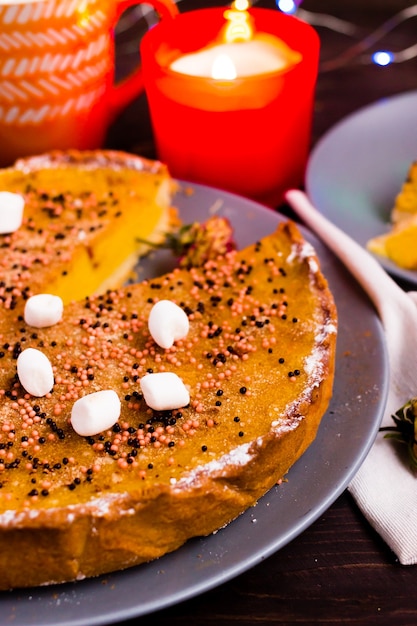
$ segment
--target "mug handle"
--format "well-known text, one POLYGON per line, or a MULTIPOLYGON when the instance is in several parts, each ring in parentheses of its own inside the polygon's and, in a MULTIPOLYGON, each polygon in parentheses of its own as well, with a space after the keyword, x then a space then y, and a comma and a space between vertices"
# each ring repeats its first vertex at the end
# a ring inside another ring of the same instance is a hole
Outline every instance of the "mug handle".
MULTIPOLYGON (((112 120, 133 100, 143 92, 144 88, 142 70, 141 65, 134 70, 124 79, 114 86, 110 94, 109 105, 109 109, 110 119, 112 120)), ((118 0, 116 12, 116 23, 126 9, 132 6, 144 3, 152 5, 161 19, 171 19, 180 13, 174 0, 118 0)))

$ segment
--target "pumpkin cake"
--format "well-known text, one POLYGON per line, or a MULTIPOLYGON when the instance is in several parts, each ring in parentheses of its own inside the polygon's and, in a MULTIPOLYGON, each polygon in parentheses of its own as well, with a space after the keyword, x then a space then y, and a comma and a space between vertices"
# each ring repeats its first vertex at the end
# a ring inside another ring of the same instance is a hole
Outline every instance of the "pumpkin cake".
POLYGON ((283 477, 312 442, 332 394, 337 326, 335 303, 312 246, 305 241, 292 221, 280 224, 274 233, 242 251, 233 251, 189 270, 177 268, 165 276, 66 303, 61 319, 49 327, 34 328, 25 321, 25 306, 29 291, 50 291, 46 274, 35 263, 19 277, 19 286, 12 290, 13 306, 5 288, 0 299, 0 494, 0 589, 6 589, 64 582, 94 576, 148 562, 180 547, 191 537, 211 534, 246 510, 283 477), (101 391, 116 393, 120 402, 120 416, 113 425, 92 435, 78 435, 71 419, 75 402, 101 391), (185 407, 155 409, 148 405, 141 384, 143 378, 164 373, 176 374, 190 395, 185 407), (157 302, 165 300, 176 306, 188 317, 186 332, 169 347, 161 348, 149 331, 148 319, 157 302), (28 347, 41 352, 52 365, 53 388, 38 398, 25 391, 16 364, 28 347))
POLYGON ((101 150, 97 151, 83 151, 54 152, 18 160, 13 167, 0 169, 0 190, 20 194, 24 197, 24 223, 11 237, 3 239, 0 263, 0 279, 4 284, 17 286, 24 279, 34 293, 48 285, 48 291, 60 296, 65 302, 121 285, 131 271, 137 260, 148 248, 138 241, 146 240, 157 244, 176 218, 170 204, 176 185, 164 164, 127 153, 101 150))

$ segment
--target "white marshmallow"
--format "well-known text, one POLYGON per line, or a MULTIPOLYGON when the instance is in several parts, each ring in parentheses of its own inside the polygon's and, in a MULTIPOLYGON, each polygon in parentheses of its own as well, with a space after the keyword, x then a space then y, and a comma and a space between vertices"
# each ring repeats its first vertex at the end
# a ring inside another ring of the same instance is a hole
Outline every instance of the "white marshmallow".
POLYGON ((21 226, 23 217, 24 202, 24 198, 20 195, 16 193, 5 191, 0 191, 0 234, 6 234, 14 232, 21 226))
POLYGON ((86 395, 76 400, 72 408, 71 417, 71 423, 75 431, 81 436, 92 436, 110 428, 118 421, 121 410, 121 403, 117 394, 112 390, 103 390, 86 395))
POLYGON ((47 294, 38 294, 29 298, 26 302, 24 312, 24 318, 26 323, 31 326, 38 328, 48 327, 55 324, 61 320, 63 312, 63 300, 58 296, 47 294))
POLYGON ((182 380, 174 373, 166 372, 147 374, 141 378, 140 383, 144 398, 147 405, 151 408, 158 411, 170 410, 180 408, 189 404, 190 400, 189 392, 182 380))
POLYGON ((161 347, 166 349, 171 347, 175 341, 185 338, 189 331, 189 321, 187 316, 183 309, 170 300, 160 300, 151 309, 148 320, 148 325, 149 331, 155 342, 161 347))
POLYGON ((26 391, 30 394, 37 397, 41 397, 50 392, 54 384, 54 377, 51 363, 46 355, 37 349, 29 348, 22 351, 19 355, 17 361, 17 372, 20 382, 26 391))

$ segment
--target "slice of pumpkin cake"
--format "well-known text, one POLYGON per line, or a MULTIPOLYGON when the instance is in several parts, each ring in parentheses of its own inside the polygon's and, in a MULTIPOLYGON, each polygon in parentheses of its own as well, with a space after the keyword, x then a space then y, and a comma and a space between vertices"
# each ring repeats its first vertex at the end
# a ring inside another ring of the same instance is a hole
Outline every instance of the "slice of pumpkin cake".
POLYGON ((101 150, 89 152, 56 152, 20 160, 12 167, 0 170, 0 194, 16 194, 24 199, 23 224, 9 235, 2 229, 0 268, 0 279, 7 289, 12 285, 17 289, 24 281, 31 292, 36 293, 47 285, 49 291, 61 297, 65 302, 121 285, 141 255, 149 248, 141 242, 146 241, 157 243, 170 230, 173 217, 171 202, 176 185, 164 164, 127 153, 101 150))

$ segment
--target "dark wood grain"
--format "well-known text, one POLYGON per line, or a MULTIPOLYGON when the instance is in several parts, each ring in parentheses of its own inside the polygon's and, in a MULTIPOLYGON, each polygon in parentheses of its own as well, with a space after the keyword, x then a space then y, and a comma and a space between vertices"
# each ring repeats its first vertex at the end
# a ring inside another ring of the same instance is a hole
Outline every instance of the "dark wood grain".
MULTIPOLYGON (((261 625, 287 625, 306 626, 311 624, 368 626, 372 624, 394 626, 415 626, 417 622, 417 569, 413 566, 401 566, 394 555, 361 515, 349 493, 345 492, 314 524, 288 545, 249 571, 214 590, 153 615, 125 622, 125 626, 139 623, 143 626, 185 624, 192 626, 261 625)), ((392 95, 417 88, 417 59, 393 65, 384 68, 352 61, 343 67, 319 75, 314 116, 313 145, 335 123, 363 106, 392 95)), ((412 2, 404 0, 304 0, 302 8, 313 13, 326 13, 357 24, 357 38, 351 38, 317 27, 321 40, 321 59, 323 64, 330 60, 412 2)), ((113 125, 108 135, 108 145, 115 148, 131 150, 147 156, 155 156, 146 102, 142 96, 127 109, 113 125)), ((383 39, 384 47, 399 50, 417 43, 417 27, 415 17, 396 28, 383 39)), ((212 5, 225 6, 224 2, 183 1, 180 5, 181 10, 212 5)), ((119 59, 119 70, 122 75, 136 59, 133 53, 119 59)), ((276 3, 272 0, 258 3, 274 9, 276 3)))

